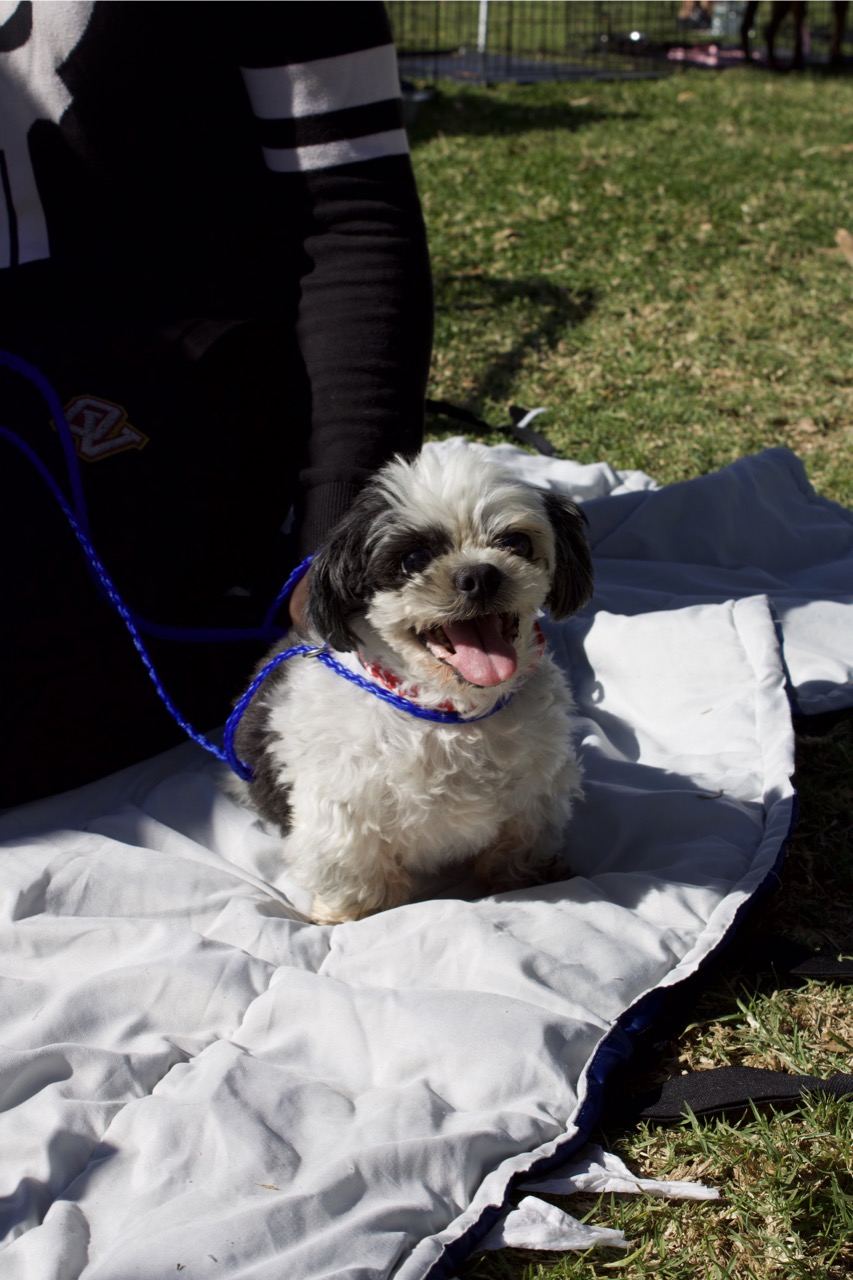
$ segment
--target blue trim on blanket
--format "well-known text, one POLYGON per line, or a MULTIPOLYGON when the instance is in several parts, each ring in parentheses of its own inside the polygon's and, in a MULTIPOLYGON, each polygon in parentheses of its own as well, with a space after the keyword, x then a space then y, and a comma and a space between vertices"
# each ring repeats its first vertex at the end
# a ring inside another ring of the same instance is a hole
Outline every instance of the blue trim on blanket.
POLYGON ((629 1062, 634 1052, 634 1040, 649 1028, 684 985, 705 971, 732 942, 743 926, 745 921, 778 885, 789 843, 797 822, 799 807, 798 793, 793 790, 790 821, 773 865, 750 896, 737 910, 726 932, 691 972, 674 985, 656 988, 637 999, 617 1020, 593 1053, 587 1072, 587 1094, 573 1121, 578 1131, 558 1147, 553 1154, 534 1162, 527 1170, 512 1177, 507 1184, 502 1205, 488 1205, 474 1224, 456 1240, 444 1248, 442 1254, 423 1276, 423 1280, 451 1280, 457 1270, 476 1250, 478 1245, 510 1208, 510 1199, 516 1183, 543 1176, 564 1164, 585 1146, 603 1113, 608 1079, 615 1068, 629 1062))

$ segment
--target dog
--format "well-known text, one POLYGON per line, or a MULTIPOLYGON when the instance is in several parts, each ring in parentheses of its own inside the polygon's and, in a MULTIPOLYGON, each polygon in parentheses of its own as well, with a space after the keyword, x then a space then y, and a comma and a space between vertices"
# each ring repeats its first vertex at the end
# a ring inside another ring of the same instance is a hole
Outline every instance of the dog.
POLYGON ((247 802, 284 835, 283 855, 297 881, 313 893, 312 919, 323 924, 349 921, 408 902, 426 879, 452 864, 471 871, 487 891, 496 892, 564 877, 563 832, 582 784, 571 733, 572 700, 565 678, 548 653, 537 620, 545 606, 556 621, 576 613, 592 594, 592 568, 584 515, 571 500, 528 484, 502 468, 482 446, 454 442, 425 450, 413 460, 394 458, 367 484, 314 560, 308 586, 309 637, 290 634, 279 650, 301 639, 329 649, 343 669, 379 690, 378 698, 308 655, 283 662, 263 683, 236 730, 235 747, 253 771, 247 802), (414 709, 414 715, 385 699, 389 689, 414 709))

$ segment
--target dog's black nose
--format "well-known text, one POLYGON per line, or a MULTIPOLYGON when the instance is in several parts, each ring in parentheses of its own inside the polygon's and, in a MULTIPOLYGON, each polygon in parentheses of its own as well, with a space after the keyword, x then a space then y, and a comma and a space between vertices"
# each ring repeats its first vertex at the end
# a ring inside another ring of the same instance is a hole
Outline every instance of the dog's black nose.
POLYGON ((495 565, 488 563, 477 563, 464 566, 456 571, 452 580, 457 589, 474 603, 485 604, 496 594, 503 580, 503 574, 495 565))

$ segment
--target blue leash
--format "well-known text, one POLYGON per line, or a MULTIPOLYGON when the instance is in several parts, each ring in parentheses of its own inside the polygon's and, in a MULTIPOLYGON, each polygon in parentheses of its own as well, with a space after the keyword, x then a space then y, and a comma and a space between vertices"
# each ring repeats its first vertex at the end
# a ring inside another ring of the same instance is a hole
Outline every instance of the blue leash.
POLYGON ((398 709, 416 717, 441 724, 466 724, 489 718, 503 708, 513 695, 500 700, 491 710, 479 716, 465 717, 456 712, 427 709, 371 682, 338 662, 327 648, 303 644, 278 652, 261 668, 226 720, 221 748, 199 733, 182 715, 163 686, 144 643, 142 633, 169 640, 189 642, 276 641, 286 633, 272 621, 310 566, 314 556, 309 556, 294 569, 268 609, 260 629, 212 629, 175 627, 151 622, 134 613, 126 606, 92 543, 73 435, 55 390, 35 366, 9 352, 0 350, 0 364, 28 379, 39 389, 50 409, 61 440, 73 501, 69 502, 56 480, 34 450, 14 432, 0 425, 0 438, 11 444, 34 466, 63 512, 82 549, 95 578, 124 623, 160 699, 187 736, 234 771, 243 781, 252 781, 253 769, 236 754, 235 736, 244 713, 270 673, 295 656, 313 656, 337 674, 398 709))
MULTIPOLYGON (((253 776, 251 769, 237 757, 234 744, 235 735, 244 714, 257 692, 270 674, 285 662, 296 656, 312 656, 338 675, 395 708, 417 718, 446 725, 470 724, 489 718, 504 708, 512 698, 512 694, 498 701, 494 707, 479 716, 464 717, 457 712, 426 708, 376 684, 341 664, 327 648, 306 644, 278 652, 260 670, 235 706, 225 725, 222 756, 244 780, 251 781, 253 776)), ((291 576, 294 586, 307 568, 308 562, 303 562, 291 576)))

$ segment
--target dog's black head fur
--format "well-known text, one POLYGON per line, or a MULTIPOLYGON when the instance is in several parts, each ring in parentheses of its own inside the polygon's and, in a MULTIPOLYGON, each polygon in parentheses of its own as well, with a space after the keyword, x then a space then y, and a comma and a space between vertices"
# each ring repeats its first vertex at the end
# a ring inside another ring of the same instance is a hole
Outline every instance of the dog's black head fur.
MULTIPOLYGON (((340 653, 357 647, 347 620, 367 606, 374 590, 398 585, 392 578, 399 570, 407 537, 415 545, 434 542, 436 552, 448 549, 449 541, 441 529, 426 531, 401 527, 401 514, 382 488, 370 483, 358 496, 348 512, 330 534, 325 546, 315 557, 309 582, 308 619, 313 631, 340 653), (377 532, 391 523, 397 525, 394 538, 377 540, 377 532)), ((554 533, 556 561, 551 590, 546 603, 554 620, 563 620, 578 611, 592 595, 593 572, 584 514, 569 498, 543 491, 542 500, 554 533)))
POLYGON ((387 494, 369 484, 357 497, 347 513, 331 532, 324 547, 318 552, 311 568, 307 610, 309 625, 318 635, 336 651, 345 652, 355 648, 356 642, 347 624, 349 618, 365 606, 372 589, 371 562, 368 547, 371 530, 392 510, 387 494))
POLYGON ((586 604, 593 592, 593 568, 587 533, 588 521, 582 510, 572 500, 550 492, 544 492, 542 496, 555 536, 556 565, 551 589, 546 604, 554 620, 559 621, 570 617, 586 604))

